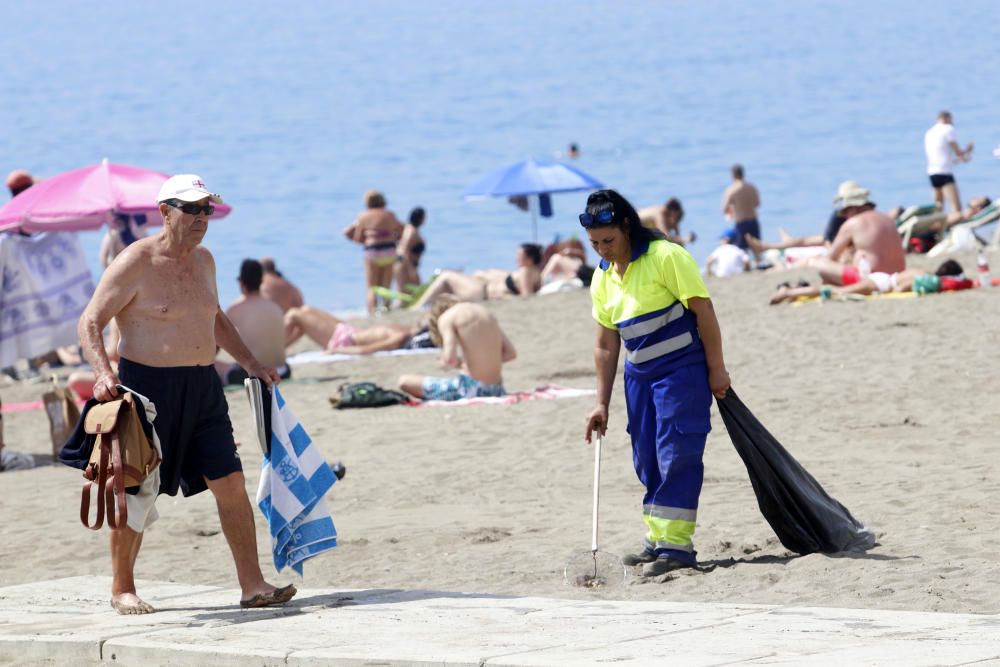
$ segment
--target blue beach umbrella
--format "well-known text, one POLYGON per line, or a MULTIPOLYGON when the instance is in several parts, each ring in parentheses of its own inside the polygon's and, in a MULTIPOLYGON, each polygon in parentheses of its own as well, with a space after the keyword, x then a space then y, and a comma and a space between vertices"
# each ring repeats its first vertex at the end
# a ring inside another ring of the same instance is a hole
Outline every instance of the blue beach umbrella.
MULTIPOLYGON (((504 166, 488 174, 477 181, 464 191, 463 197, 467 199, 478 199, 488 197, 539 197, 539 207, 543 209, 543 215, 551 213, 550 194, 555 193, 599 189, 604 187, 602 183, 578 168, 553 161, 540 161, 529 159, 504 166)), ((529 205, 532 214, 533 238, 537 242, 537 226, 536 207, 529 205)))

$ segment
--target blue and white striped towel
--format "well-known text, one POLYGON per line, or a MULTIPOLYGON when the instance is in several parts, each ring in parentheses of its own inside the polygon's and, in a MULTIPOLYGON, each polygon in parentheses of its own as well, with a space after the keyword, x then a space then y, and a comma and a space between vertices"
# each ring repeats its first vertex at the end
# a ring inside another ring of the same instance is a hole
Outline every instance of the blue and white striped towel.
POLYGON ((271 403, 272 420, 271 455, 264 459, 256 501, 270 526, 274 563, 278 572, 288 565, 302 576, 304 561, 337 546, 337 533, 331 516, 323 497, 338 479, 275 387, 271 403))

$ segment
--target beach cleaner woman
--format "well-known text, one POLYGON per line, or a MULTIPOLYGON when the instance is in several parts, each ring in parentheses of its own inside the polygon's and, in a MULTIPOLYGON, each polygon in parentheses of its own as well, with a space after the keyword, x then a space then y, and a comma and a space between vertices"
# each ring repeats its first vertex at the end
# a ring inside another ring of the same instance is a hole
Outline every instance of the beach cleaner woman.
POLYGON ((696 566, 696 554, 692 540, 704 470, 702 459, 710 421, 711 396, 723 397, 731 382, 723 358, 721 332, 709 295, 693 257, 682 247, 668 241, 654 239, 629 202, 614 190, 600 190, 590 195, 580 220, 595 251, 602 257, 591 286, 594 318, 598 321, 595 354, 598 404, 586 421, 586 440, 590 443, 592 431, 607 431, 609 403, 622 345, 625 349, 624 386, 635 470, 646 491, 643 500, 643 517, 648 529, 643 549, 622 559, 628 565, 645 564, 643 575, 657 576, 678 568, 696 566))

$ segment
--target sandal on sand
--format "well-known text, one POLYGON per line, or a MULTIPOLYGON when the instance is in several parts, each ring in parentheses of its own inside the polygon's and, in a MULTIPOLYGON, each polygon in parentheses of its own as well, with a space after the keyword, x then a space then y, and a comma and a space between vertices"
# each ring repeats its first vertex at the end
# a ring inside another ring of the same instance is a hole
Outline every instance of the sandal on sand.
POLYGON ((266 594, 257 594, 246 600, 241 600, 239 605, 243 608, 257 608, 287 603, 297 592, 296 588, 292 584, 281 588, 278 588, 271 592, 266 594))

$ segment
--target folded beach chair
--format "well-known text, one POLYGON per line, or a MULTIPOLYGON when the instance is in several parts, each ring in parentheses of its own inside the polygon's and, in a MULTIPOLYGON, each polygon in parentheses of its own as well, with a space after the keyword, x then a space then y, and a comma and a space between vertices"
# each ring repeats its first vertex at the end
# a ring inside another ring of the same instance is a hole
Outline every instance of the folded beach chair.
POLYGON ((896 222, 904 248, 909 248, 910 239, 914 236, 919 236, 934 231, 935 226, 945 222, 947 216, 934 205, 926 205, 922 206, 911 206, 900 215, 896 222))

